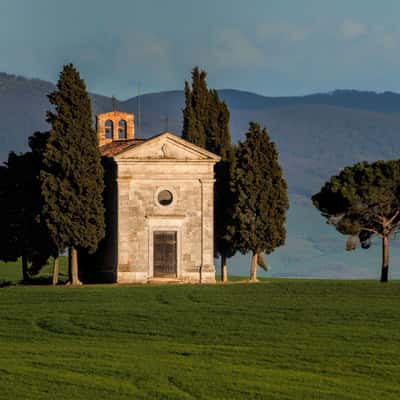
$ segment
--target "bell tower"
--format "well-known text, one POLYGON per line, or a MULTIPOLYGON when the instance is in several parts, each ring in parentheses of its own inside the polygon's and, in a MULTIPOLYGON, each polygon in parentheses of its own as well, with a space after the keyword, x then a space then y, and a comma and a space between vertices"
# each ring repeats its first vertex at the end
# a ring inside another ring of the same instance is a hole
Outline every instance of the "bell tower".
POLYGON ((124 141, 131 140, 135 138, 134 114, 117 111, 112 111, 96 115, 96 129, 98 138, 99 146, 107 144, 114 141, 124 141))

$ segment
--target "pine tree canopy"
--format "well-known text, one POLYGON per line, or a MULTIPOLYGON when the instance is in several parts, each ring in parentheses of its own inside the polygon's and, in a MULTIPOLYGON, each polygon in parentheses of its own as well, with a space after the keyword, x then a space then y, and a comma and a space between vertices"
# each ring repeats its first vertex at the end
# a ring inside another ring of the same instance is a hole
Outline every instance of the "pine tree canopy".
POLYGON ((312 197, 312 201, 329 223, 334 225, 339 232, 349 236, 346 245, 347 250, 354 250, 359 242, 362 248, 370 248, 372 236, 380 236, 382 240, 382 260, 381 281, 385 283, 388 279, 389 259, 389 238, 400 231, 400 160, 391 161, 377 161, 371 164, 365 161, 343 169, 338 175, 334 176, 322 187, 321 191, 312 197))
POLYGON ((41 175, 44 204, 43 212, 47 226, 57 248, 62 249, 68 246, 82 248, 92 252, 96 250, 99 241, 103 238, 105 233, 104 210, 102 197, 103 187, 103 172, 96 134, 92 126, 92 119, 90 99, 83 81, 73 64, 65 65, 60 75, 56 90, 49 95, 50 103, 54 105, 55 112, 48 112, 48 121, 52 127, 49 133, 49 137, 43 159, 44 166, 41 175))
POLYGON ((369 247, 370 237, 376 235, 394 234, 400 229, 400 160, 393 161, 378 161, 373 163, 361 162, 345 168, 337 175, 332 177, 312 199, 313 203, 329 223, 333 224, 341 234, 358 236, 363 247, 369 247))
POLYGON ((278 153, 274 143, 269 139, 266 129, 261 129, 259 124, 251 122, 244 142, 239 142, 235 154, 232 182, 232 189, 234 193, 233 224, 228 230, 231 236, 235 237, 236 246, 243 254, 251 251, 255 254, 262 252, 269 254, 277 247, 284 244, 286 233, 285 228, 286 214, 289 206, 286 181, 283 176, 278 160, 278 153))

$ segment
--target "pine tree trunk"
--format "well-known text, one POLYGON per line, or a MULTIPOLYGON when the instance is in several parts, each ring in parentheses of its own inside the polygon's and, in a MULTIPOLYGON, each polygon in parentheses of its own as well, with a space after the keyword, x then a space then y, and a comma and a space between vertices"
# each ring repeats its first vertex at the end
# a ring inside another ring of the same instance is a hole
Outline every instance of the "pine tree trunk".
POLYGON ((59 261, 58 257, 54 257, 53 264, 53 270, 52 281, 52 285, 54 285, 54 286, 58 284, 59 272, 59 261))
POLYGON ((382 263, 381 278, 381 282, 387 282, 388 280, 389 259, 389 237, 387 236, 383 236, 382 241, 382 263))
POLYGON ((257 253, 253 253, 251 261, 250 278, 250 282, 257 282, 257 275, 256 277, 257 271, 257 260, 258 256, 257 253))
POLYGON ((22 272, 23 282, 27 283, 30 279, 28 271, 28 263, 27 256, 24 251, 24 253, 22 255, 22 272))
POLYGON ((69 283, 72 285, 79 285, 82 283, 79 281, 78 270, 78 262, 77 251, 75 247, 71 247, 69 253, 69 273, 70 279, 69 283))
POLYGON ((227 264, 227 259, 226 255, 222 255, 221 258, 221 279, 222 283, 226 283, 228 281, 227 264))

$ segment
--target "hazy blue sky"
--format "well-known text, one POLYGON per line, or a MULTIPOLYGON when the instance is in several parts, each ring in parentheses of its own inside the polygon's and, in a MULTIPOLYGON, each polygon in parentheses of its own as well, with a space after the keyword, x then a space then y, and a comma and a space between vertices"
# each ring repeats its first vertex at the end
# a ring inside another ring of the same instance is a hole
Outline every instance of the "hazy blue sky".
POLYGON ((343 88, 400 91, 400 1, 396 0, 246 0, 0 0, 0 71, 41 78, 55 82, 63 64, 69 62, 76 64, 91 91, 109 95, 113 94, 122 99, 137 95, 137 81, 141 81, 142 92, 182 89, 184 80, 189 78, 191 69, 195 63, 206 69, 210 86, 220 88, 237 88, 269 95, 301 94, 343 88))

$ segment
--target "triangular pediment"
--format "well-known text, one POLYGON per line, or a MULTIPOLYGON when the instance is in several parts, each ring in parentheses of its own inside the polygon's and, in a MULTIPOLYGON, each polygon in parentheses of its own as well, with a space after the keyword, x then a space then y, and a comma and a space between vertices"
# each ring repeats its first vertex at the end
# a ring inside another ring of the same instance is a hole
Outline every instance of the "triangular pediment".
POLYGON ((164 133, 149 139, 138 145, 127 149, 115 157, 116 160, 126 160, 131 159, 136 160, 140 159, 155 160, 167 160, 208 161, 219 162, 220 157, 179 137, 169 132, 164 133))

